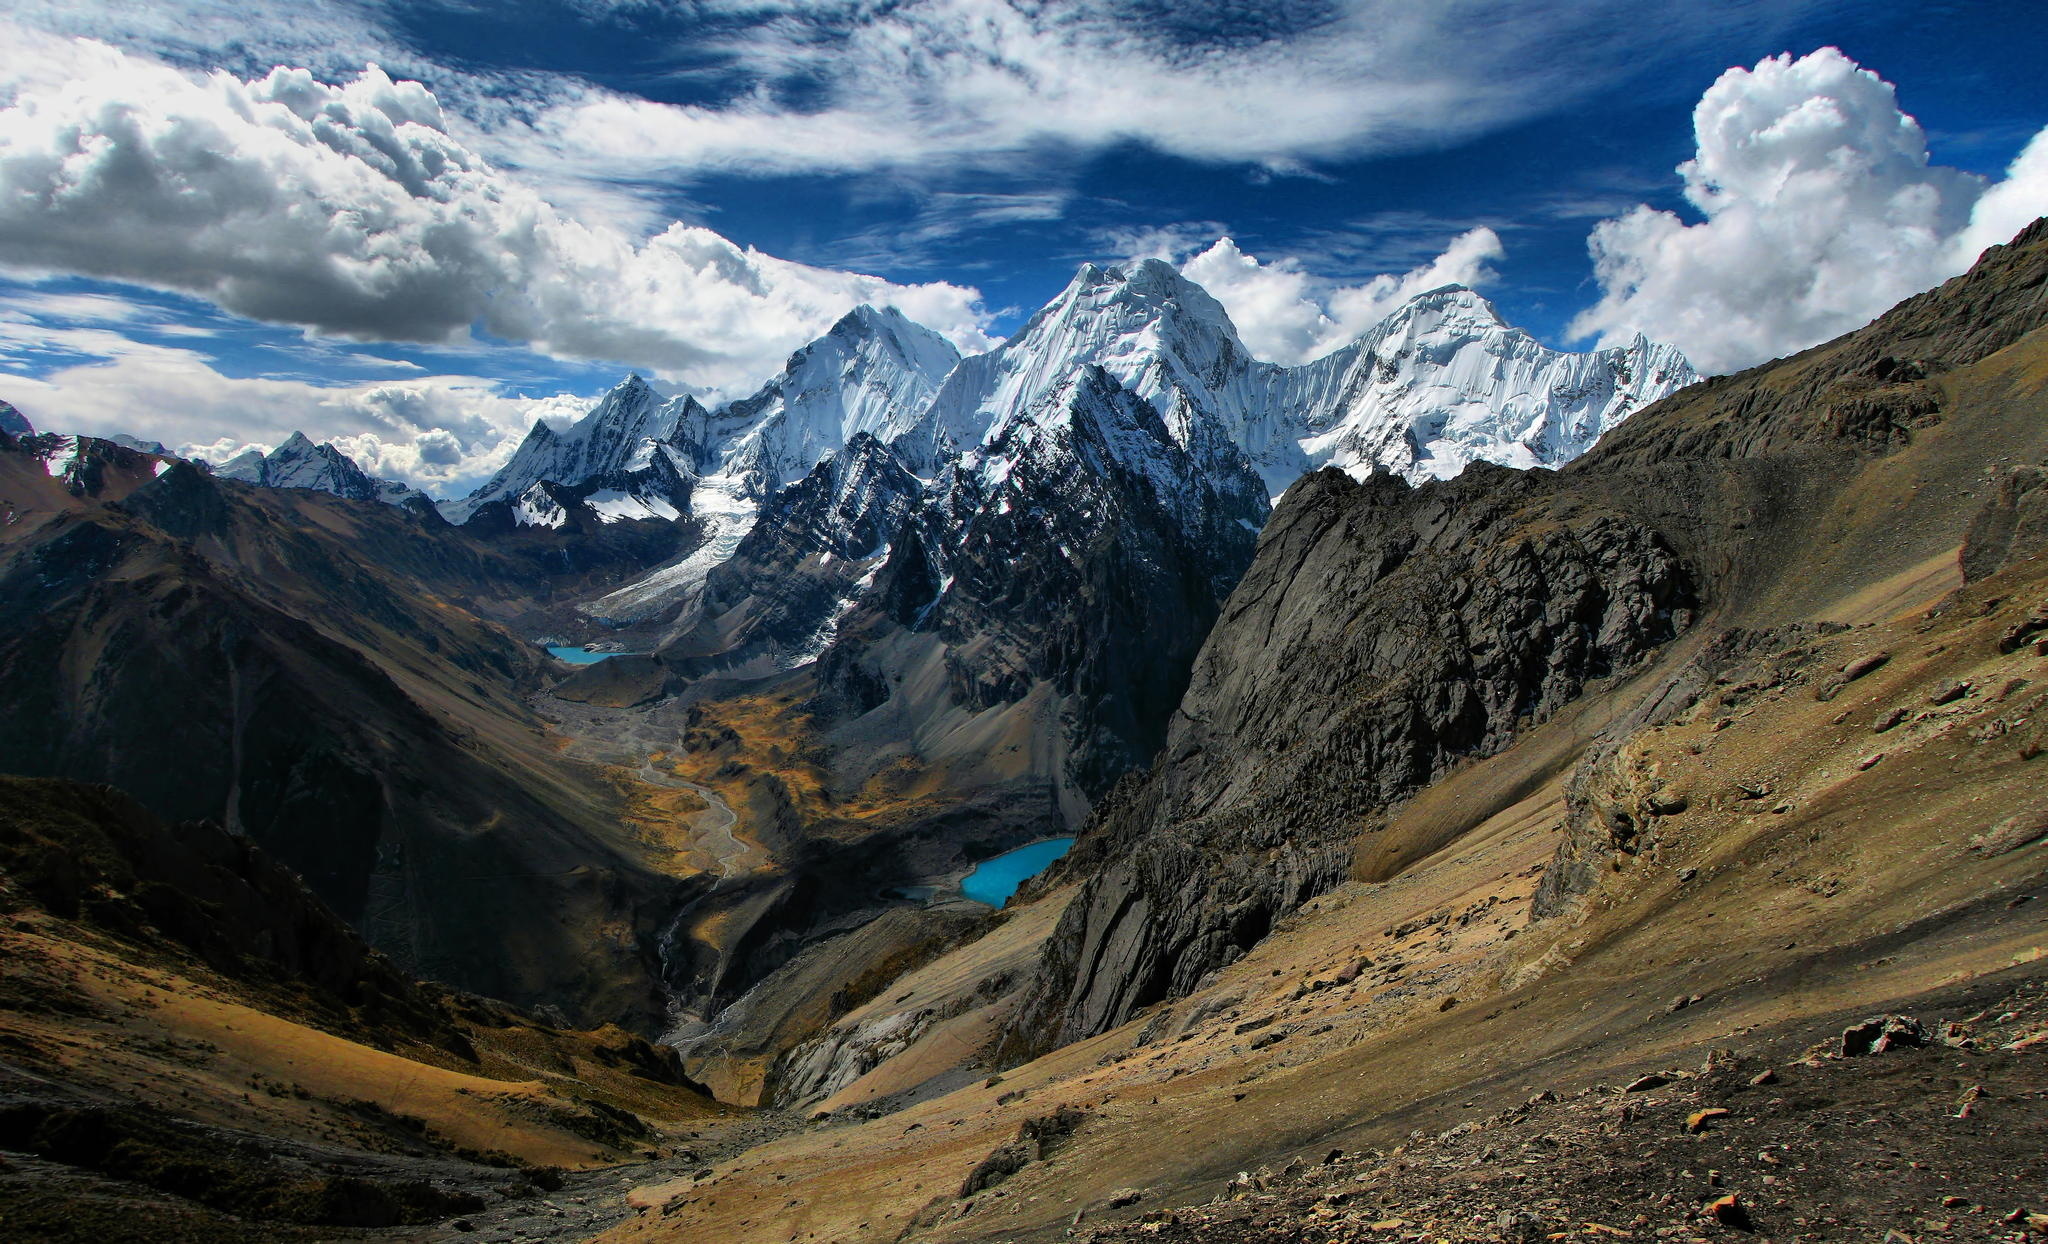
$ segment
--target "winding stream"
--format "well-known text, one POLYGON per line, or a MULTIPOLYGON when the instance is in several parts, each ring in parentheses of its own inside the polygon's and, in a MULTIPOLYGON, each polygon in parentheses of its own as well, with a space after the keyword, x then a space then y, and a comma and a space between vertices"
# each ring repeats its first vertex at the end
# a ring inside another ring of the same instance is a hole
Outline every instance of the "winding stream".
MULTIPOLYGON (((631 769, 636 780, 654 787, 687 791, 703 800, 705 807, 678 819, 687 826, 690 851, 708 857, 717 870, 710 887, 686 902, 671 916, 656 945, 664 988, 676 976, 675 947, 691 916, 706 900, 765 860, 754 859, 760 849, 737 836, 738 813, 718 792, 665 770, 655 759, 657 755, 673 755, 681 750, 680 729, 652 720, 650 715, 551 701, 545 706, 561 733, 570 740, 569 754, 579 759, 631 769)), ((689 1012, 671 991, 671 1027, 660 1039, 665 1044, 682 1046, 709 1028, 703 1017, 689 1012)))

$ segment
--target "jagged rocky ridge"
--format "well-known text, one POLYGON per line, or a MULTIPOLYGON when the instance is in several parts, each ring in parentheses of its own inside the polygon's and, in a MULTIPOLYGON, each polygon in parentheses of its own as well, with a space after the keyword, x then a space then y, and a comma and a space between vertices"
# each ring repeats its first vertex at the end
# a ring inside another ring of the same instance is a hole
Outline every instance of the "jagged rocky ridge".
MULTIPOLYGON (((1679 635, 1781 617, 1814 583, 1778 580, 1863 463, 1903 447, 1944 416, 1943 373, 1971 364, 2048 323, 2048 222, 2038 223, 1942 288, 1908 300, 1869 327, 1797 357, 1690 389, 1636 418, 1564 472, 1472 469, 1451 482, 1354 481, 1326 470, 1287 495, 1261 538, 1259 553, 1202 651, 1158 762, 1107 801, 1058 875, 1087 878, 1053 938, 1005 1043, 1018 1058, 1113 1027, 1149 1003, 1184 992, 1265 935, 1276 918, 1343 877, 1385 878, 1437 844, 1375 838, 1402 800, 1455 765, 1499 752, 1527 726, 1563 709, 1596 680, 1626 676, 1679 635)), ((1551 911, 1589 874, 1584 862, 1627 847, 1630 827, 1599 813, 1581 815, 1547 882, 1551 911)), ((1995 546, 2039 507, 2023 468, 1976 521, 1980 546, 1995 546)), ((1865 545, 1859 582, 1915 541, 1895 530, 1865 545)), ((1712 676, 1709 666, 1679 674, 1640 711, 1684 700, 1686 682, 1712 676)))

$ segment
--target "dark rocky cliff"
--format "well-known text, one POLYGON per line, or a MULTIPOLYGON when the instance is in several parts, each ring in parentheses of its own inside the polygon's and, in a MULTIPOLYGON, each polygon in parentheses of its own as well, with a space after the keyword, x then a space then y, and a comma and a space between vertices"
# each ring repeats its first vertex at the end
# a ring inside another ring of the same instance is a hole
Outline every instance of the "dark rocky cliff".
POLYGON ((1973 499, 1993 437, 2039 424, 2039 412, 2001 407, 1986 419, 1983 445, 1955 435, 1956 452, 1915 461, 1913 479, 1894 478, 1886 459, 1951 418, 1962 401, 1948 377, 2048 324, 2048 220, 1938 290, 1909 299, 1868 328, 1778 363, 1694 386, 1647 409, 1562 473, 1474 467, 1454 481, 1419 486, 1319 473, 1292 488, 1262 535, 1256 557, 1204 647, 1160 760, 1106 802, 1054 876, 1087 878, 1049 945, 1002 1047, 1013 1060, 1111 1028, 1151 1002, 1183 993, 1267 934, 1276 919, 1355 869, 1372 881, 1410 864, 1420 844, 1374 841, 1402 800, 1462 762, 1492 755, 1591 689, 1624 681, 1687 632, 1776 625, 1954 549, 1978 512, 1982 558, 2004 558, 2005 533, 2034 522, 2031 477, 2019 471, 1988 508, 1973 499))

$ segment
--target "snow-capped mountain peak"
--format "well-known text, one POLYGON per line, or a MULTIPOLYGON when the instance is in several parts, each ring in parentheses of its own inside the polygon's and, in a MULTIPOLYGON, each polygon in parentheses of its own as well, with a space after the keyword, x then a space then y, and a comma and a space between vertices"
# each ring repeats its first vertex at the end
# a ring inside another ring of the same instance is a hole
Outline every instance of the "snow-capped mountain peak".
POLYGON ((861 305, 844 315, 826 334, 790 355, 782 372, 754 394, 705 417, 688 435, 699 448, 699 464, 706 474, 728 477, 737 491, 757 498, 804 477, 816 463, 864 432, 886 442, 902 439, 960 356, 947 340, 895 310, 861 305))
POLYGON ((442 511, 451 521, 462 522, 484 504, 521 499, 538 483, 574 486, 602 477, 649 471, 659 456, 676 473, 691 474, 694 466, 678 439, 679 425, 696 420, 703 409, 690 397, 668 401, 638 373, 632 373, 570 427, 559 431, 538 420, 508 462, 494 477, 464 499, 443 503, 442 511))
POLYGON ((1586 451, 1603 432, 1641 407, 1697 378, 1686 360, 1673 349, 1640 340, 1628 347, 1584 353, 1551 350, 1523 330, 1506 324, 1489 300, 1462 286, 1450 285, 1418 294, 1347 347, 1285 374, 1286 404, 1298 412, 1299 444, 1310 466, 1333 465, 1359 476, 1383 469, 1412 479, 1454 476, 1475 460, 1516 467, 1557 466, 1586 451))
POLYGON ((269 487, 312 489, 359 501, 383 501, 396 505, 424 495, 404 483, 373 478, 345 453, 330 443, 315 443, 301 431, 294 431, 285 441, 267 454, 248 449, 215 469, 218 476, 269 487))
POLYGON ((1124 267, 1084 264, 1065 288, 997 350, 964 360, 947 378, 908 441, 914 453, 935 462, 987 440, 1082 369, 1096 365, 1163 413, 1182 392, 1212 409, 1218 407, 1219 388, 1230 385, 1251 363, 1223 306, 1164 261, 1146 260, 1124 267))

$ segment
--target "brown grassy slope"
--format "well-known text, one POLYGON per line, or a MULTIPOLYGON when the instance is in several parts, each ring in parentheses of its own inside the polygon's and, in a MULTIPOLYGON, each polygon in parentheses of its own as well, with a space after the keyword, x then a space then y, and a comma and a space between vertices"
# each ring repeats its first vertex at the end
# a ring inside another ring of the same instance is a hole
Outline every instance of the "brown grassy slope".
MULTIPOLYGON (((15 1224, 72 1194, 91 1206, 137 1194, 169 1197, 176 1221, 221 1212, 278 1223, 369 1224, 460 1212, 462 1196, 407 1199, 418 1180, 475 1191, 512 1190, 526 1166, 582 1167, 641 1156, 677 1128, 715 1124, 728 1114, 686 1081, 674 1056, 618 1029, 560 1031, 497 1004, 458 996, 406 979, 258 850, 206 824, 165 825, 116 792, 55 781, 0 779, 0 1134, 15 1155, 0 1171, 0 1220, 15 1224), (376 1187, 353 1201, 333 1189, 349 1179, 376 1187)), ((107 1238, 173 1238, 134 1228, 107 1238)))
POLYGON ((1831 1023, 1965 980, 2048 975, 2041 900, 2007 907, 2048 881, 2048 857, 2005 824, 2040 795, 2021 722, 2038 720, 2048 666, 2031 648, 1999 655, 1998 640, 2048 599, 2048 573, 2032 563, 1975 587, 1944 614, 1840 633, 1813 651, 1743 669, 1696 714, 1638 739, 1650 759, 1714 766, 1727 786, 1708 789, 1565 916, 1528 924, 1529 895, 1565 833, 1568 811, 1555 785, 1495 816, 1389 882, 1348 884, 1287 919, 1267 941, 1196 994, 974 1088, 858 1126, 826 1128, 764 1148, 677 1194, 676 1209, 618 1235, 662 1239, 1057 1239, 1070 1215, 1127 1186, 1152 1189, 1139 1209, 1212 1195, 1239 1170, 1332 1145, 1395 1144, 1413 1128, 1440 1130, 1538 1091, 1615 1082, 1701 1044, 1729 1044, 1749 1028, 1831 1023), (1066 1105, 1090 1111, 1070 1145, 975 1198, 954 1199, 968 1173, 1022 1125, 1066 1105), (1778 669, 1833 671, 1875 647, 1893 652, 1891 663, 1827 702, 1813 699, 1814 681, 1778 669), (1868 770, 1870 715, 1903 704, 1919 714, 1868 770), (1765 800, 1746 799, 1733 783, 1801 774, 1765 800), (1980 689, 1944 706, 1924 703, 1960 676, 1980 689), (1674 1012, 1668 1001, 1697 994, 1702 1001, 1674 1012))

